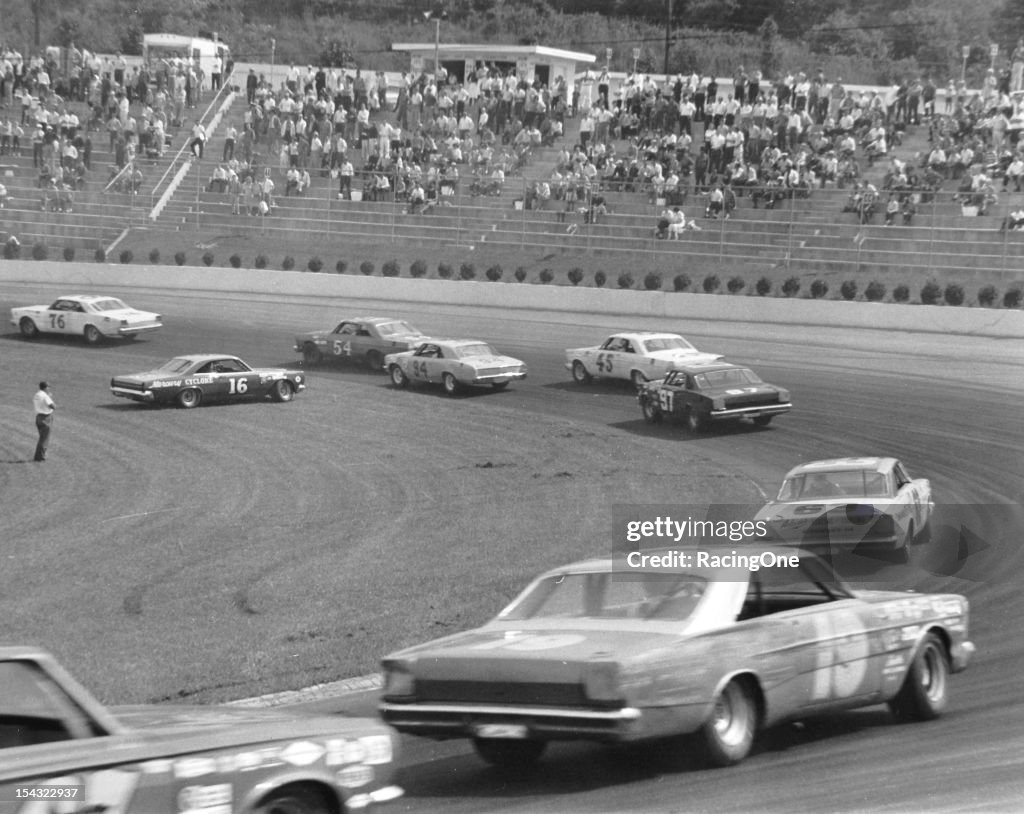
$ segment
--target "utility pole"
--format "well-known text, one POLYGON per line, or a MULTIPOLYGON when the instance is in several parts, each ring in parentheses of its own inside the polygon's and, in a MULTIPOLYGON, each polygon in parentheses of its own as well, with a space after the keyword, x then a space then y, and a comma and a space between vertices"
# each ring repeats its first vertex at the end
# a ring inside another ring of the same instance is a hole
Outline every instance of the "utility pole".
POLYGON ((671 41, 672 24, 673 4, 673 0, 667 0, 667 11, 665 37, 664 64, 664 71, 667 80, 669 70, 669 60, 671 41))

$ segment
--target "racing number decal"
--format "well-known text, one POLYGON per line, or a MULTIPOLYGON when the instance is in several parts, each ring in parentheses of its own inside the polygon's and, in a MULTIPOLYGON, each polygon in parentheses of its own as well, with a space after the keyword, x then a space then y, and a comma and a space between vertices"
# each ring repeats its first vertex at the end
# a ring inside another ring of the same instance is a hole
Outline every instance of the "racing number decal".
POLYGON ((501 638, 472 646, 476 650, 489 650, 502 649, 516 651, 529 651, 554 649, 571 646, 585 641, 585 637, 577 634, 507 634, 508 638, 501 638))
POLYGON ((244 395, 248 389, 248 382, 246 378, 232 378, 228 380, 228 391, 230 395, 244 395))
POLYGON ((658 397, 660 409, 665 413, 672 413, 674 394, 671 390, 662 389, 658 391, 658 397))
POLYGON ((75 775, 52 778, 39 785, 68 786, 81 787, 76 800, 66 800, 62 801, 42 799, 30 800, 17 810, 19 814, 89 814, 101 811, 105 814, 127 814, 129 803, 138 783, 138 773, 115 769, 109 769, 82 775, 75 775))
POLYGON ((65 328, 65 316, 63 313, 59 314, 52 314, 51 312, 50 316, 51 328, 62 330, 65 328))
POLYGON ((413 376, 419 377, 424 379, 428 378, 428 367, 425 360, 419 360, 413 359, 411 366, 411 371, 413 376))
POLYGON ((866 629, 859 618, 852 611, 813 616, 815 635, 818 642, 812 685, 812 700, 842 699, 856 694, 867 674, 870 651, 866 629))
POLYGON ((351 356, 351 341, 342 342, 341 340, 334 340, 332 346, 332 351, 334 355, 340 355, 351 356))
POLYGON ((607 374, 613 372, 613 355, 610 353, 598 353, 596 360, 596 365, 599 371, 607 374))

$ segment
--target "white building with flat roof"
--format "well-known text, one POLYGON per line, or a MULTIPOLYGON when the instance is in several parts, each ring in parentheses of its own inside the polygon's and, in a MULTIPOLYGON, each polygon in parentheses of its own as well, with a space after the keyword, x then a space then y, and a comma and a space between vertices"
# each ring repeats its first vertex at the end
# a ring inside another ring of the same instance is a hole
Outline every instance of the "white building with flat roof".
POLYGON ((390 47, 393 51, 410 53, 410 71, 417 73, 435 67, 435 60, 457 81, 463 82, 468 74, 483 66, 496 69, 503 74, 514 68, 519 77, 531 83, 537 80, 550 87, 559 75, 565 79, 568 87, 572 87, 575 75, 595 63, 596 55, 536 45, 406 43, 395 43, 390 47))

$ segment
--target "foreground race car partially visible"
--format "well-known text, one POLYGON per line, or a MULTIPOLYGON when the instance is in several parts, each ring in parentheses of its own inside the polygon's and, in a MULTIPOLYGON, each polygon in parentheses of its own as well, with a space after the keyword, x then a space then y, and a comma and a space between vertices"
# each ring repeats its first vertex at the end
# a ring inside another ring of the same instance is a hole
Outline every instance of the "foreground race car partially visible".
POLYGON ((480 628, 400 651, 384 658, 385 686, 380 707, 383 719, 400 731, 437 739, 468 738, 485 761, 510 768, 538 760, 549 740, 587 740, 612 743, 694 733, 707 760, 714 765, 734 764, 746 758, 760 728, 839 709, 887 703, 899 719, 931 719, 947 708, 951 673, 965 669, 975 648, 968 638, 968 601, 960 595, 852 590, 816 555, 795 549, 720 544, 710 549, 663 549, 657 562, 628 556, 584 561, 544 573, 494 619, 480 628))
POLYGON ((777 415, 790 411, 792 407, 789 391, 763 381, 750 369, 722 362, 679 365, 662 380, 643 385, 637 395, 644 419, 655 424, 666 417, 681 421, 691 433, 699 433, 712 423, 750 418, 756 426, 766 426, 777 415))
POLYGON ((402 320, 384 317, 343 319, 333 330, 323 330, 304 333, 295 336, 295 350, 301 353, 306 364, 318 364, 326 360, 340 360, 363 363, 370 369, 379 371, 382 367, 384 355, 414 349, 427 338, 422 332, 402 320))
POLYGON ((23 337, 31 339, 42 333, 49 333, 82 336, 88 344, 96 344, 104 338, 134 338, 140 334, 160 329, 163 325, 161 315, 131 308, 118 298, 100 295, 72 295, 60 297, 49 305, 18 307, 11 309, 11 323, 18 327, 23 337))
POLYGON ((287 402, 306 387, 305 372, 278 368, 252 368, 237 357, 218 354, 198 354, 173 358, 157 369, 141 373, 116 376, 111 379, 110 388, 115 396, 147 403, 162 404, 174 403, 185 408, 193 408, 206 401, 230 401, 270 396, 274 401, 287 402))
POLYGON ((610 335, 600 346, 566 349, 566 368, 571 371, 574 380, 581 384, 587 384, 595 377, 612 378, 632 381, 637 388, 644 382, 660 379, 676 366, 686 363, 721 359, 722 355, 701 352, 680 335, 672 333, 646 332, 629 332, 610 335))
POLYGON ((387 355, 383 363, 395 387, 407 387, 411 382, 440 383, 447 394, 452 395, 465 386, 490 386, 495 389, 503 389, 513 380, 526 378, 526 364, 520 360, 499 354, 489 345, 478 340, 458 339, 434 339, 422 343, 413 351, 387 355))
POLYGON ((2 647, 0 651, 0 814, 26 814, 30 812, 92 812, 166 814, 189 812, 219 814, 334 814, 359 810, 400 797, 403 791, 393 783, 398 743, 394 732, 376 720, 338 717, 312 717, 294 713, 222 707, 155 706, 105 709, 46 653, 35 648, 2 647))
POLYGON ((911 477, 902 462, 892 457, 854 457, 809 462, 794 468, 787 474, 776 498, 759 510, 755 519, 765 521, 778 541, 809 546, 834 546, 847 549, 859 545, 906 551, 908 544, 926 539, 934 506, 929 479, 911 477))

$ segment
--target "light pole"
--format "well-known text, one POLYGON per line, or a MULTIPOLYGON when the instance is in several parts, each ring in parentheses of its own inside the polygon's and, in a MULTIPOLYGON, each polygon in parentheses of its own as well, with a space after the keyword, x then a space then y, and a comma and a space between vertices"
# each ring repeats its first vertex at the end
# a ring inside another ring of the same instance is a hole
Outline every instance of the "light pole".
POLYGON ((970 54, 971 48, 968 44, 962 47, 962 59, 961 80, 961 84, 965 83, 966 68, 966 64, 970 54))
POLYGON ((641 53, 640 47, 635 47, 632 49, 633 67, 633 73, 636 74, 637 70, 638 61, 640 57, 641 53))
POLYGON ((667 11, 665 37, 664 66, 664 72, 667 80, 669 69, 669 59, 671 40, 673 5, 673 0, 667 0, 667 11))
POLYGON ((423 16, 426 21, 435 21, 434 66, 435 82, 439 81, 438 78, 440 74, 439 52, 440 36, 440 22, 449 18, 446 10, 439 8, 431 11, 424 12, 423 16))

